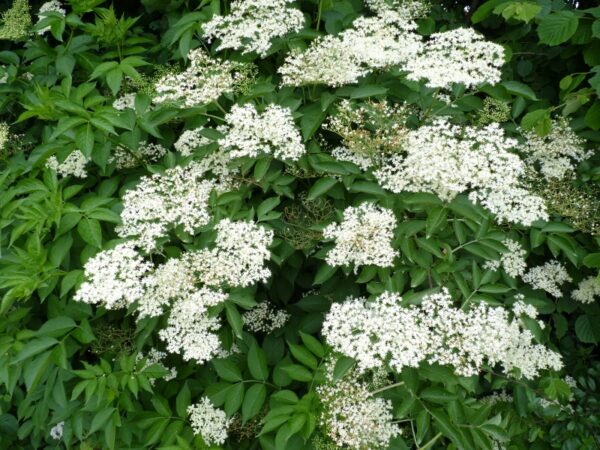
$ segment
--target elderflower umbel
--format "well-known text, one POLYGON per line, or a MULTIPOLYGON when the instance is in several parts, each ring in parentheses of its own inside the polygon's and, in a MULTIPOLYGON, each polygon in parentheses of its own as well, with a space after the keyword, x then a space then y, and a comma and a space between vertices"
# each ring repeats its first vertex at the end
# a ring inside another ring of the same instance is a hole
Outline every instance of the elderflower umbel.
POLYGON ((507 247, 508 251, 501 255, 500 263, 505 272, 510 276, 514 278, 521 276, 525 273, 527 267, 525 259, 526 253, 520 243, 509 238, 505 238, 502 243, 507 247))
POLYGON ((200 402, 189 406, 187 411, 190 417, 191 427, 196 435, 201 435, 205 443, 210 446, 224 444, 227 438, 227 430, 231 423, 232 419, 227 419, 225 412, 215 407, 207 397, 202 397, 200 402))
POLYGON ((233 0, 230 6, 231 10, 228 16, 215 16, 201 27, 209 41, 215 38, 221 40, 217 50, 229 49, 243 49, 242 53, 257 52, 262 58, 266 56, 274 38, 282 37, 288 34, 302 29, 304 22, 304 17, 301 11, 290 6, 296 0, 233 0))
POLYGON ((531 268, 522 278, 524 282, 528 283, 535 289, 540 289, 545 291, 557 298, 563 297, 560 286, 566 282, 572 281, 565 267, 558 261, 554 260, 545 263, 544 265, 531 268))
POLYGON ((595 298, 600 296, 600 283, 596 276, 591 276, 579 282, 578 288, 572 291, 571 296, 576 301, 587 304, 593 303, 595 298))
MULTIPOLYGON (((46 17, 48 13, 57 13, 62 15, 66 15, 66 11, 63 7, 62 3, 57 0, 50 0, 52 1, 45 2, 40 8, 38 12, 38 23, 46 17)), ((38 31, 38 35, 42 35, 49 31, 50 31, 50 26, 48 26, 38 31)))
POLYGON ((180 354, 185 361, 194 360, 200 364, 209 360, 218 355, 221 349, 220 339, 216 333, 220 328, 220 322, 218 317, 211 317, 208 313, 208 308, 219 304, 227 299, 227 294, 204 287, 196 291, 183 296, 174 303, 170 313, 166 327, 159 331, 159 335, 169 352, 180 354))
POLYGON ((484 83, 495 84, 501 80, 501 68, 504 62, 504 48, 500 45, 486 41, 484 37, 470 28, 458 28, 453 30, 432 34, 429 39, 422 47, 416 57, 409 59, 403 69, 408 72, 407 78, 416 81, 426 79, 426 85, 433 88, 451 89, 453 84, 460 83, 469 88, 478 86, 484 83))
POLYGON ((494 308, 482 303, 466 311, 454 307, 449 293, 445 288, 441 293, 426 295, 419 306, 412 305, 402 306, 400 296, 392 293, 384 293, 371 302, 361 298, 348 298, 344 303, 333 305, 323 324, 323 335, 334 350, 356 359, 360 370, 387 365, 399 373, 404 366, 417 367, 421 361, 452 366, 457 374, 464 376, 475 375, 481 371, 485 362, 492 367, 499 363, 507 374, 518 368, 522 377, 533 379, 544 369, 560 370, 562 363, 560 355, 534 342, 533 334, 524 328, 520 318, 510 319, 508 311, 501 307, 494 308))
POLYGON ((388 10, 393 10, 399 14, 405 19, 410 20, 426 16, 429 12, 431 8, 431 5, 428 0, 365 0, 365 4, 368 8, 377 13, 388 10))
POLYGON ((88 162, 87 157, 79 150, 73 150, 61 164, 55 156, 50 156, 46 162, 46 167, 54 171, 62 177, 73 176, 79 178, 87 178, 87 172, 85 168, 88 162))
POLYGON ((528 192, 523 186, 522 178, 525 173, 525 166, 517 154, 511 152, 517 145, 517 141, 506 136, 502 128, 496 123, 480 128, 452 124, 448 118, 437 118, 433 123, 408 132, 399 152, 385 159, 374 173, 380 184, 385 188, 397 193, 404 191, 436 193, 443 201, 450 201, 460 193, 470 191, 470 199, 475 202, 479 202, 497 216, 499 221, 507 221, 529 225, 535 220, 548 218, 543 199, 528 192))
POLYGON ((196 291, 196 278, 191 269, 185 253, 183 257, 177 258, 171 258, 159 266, 143 280, 144 288, 146 293, 143 298, 138 304, 137 312, 140 319, 146 317, 156 317, 162 314, 164 310, 173 300, 181 298, 196 291))
POLYGON ((261 281, 265 282, 270 275, 269 267, 265 267, 265 261, 270 258, 269 246, 272 244, 273 232, 251 222, 240 221, 234 222, 228 219, 223 219, 215 227, 217 235, 214 249, 203 249, 190 254, 191 266, 197 275, 199 280, 206 285, 213 286, 245 287, 261 281))
POLYGON ((135 103, 136 93, 128 93, 114 100, 112 106, 119 111, 123 111, 126 109, 135 109, 135 103))
POLYGON ((30 14, 30 6, 27 0, 14 0, 11 8, 3 12, 0 18, 1 25, 0 28, 0 39, 15 41, 18 41, 27 38, 32 22, 30 14))
POLYGON ((170 74, 163 77, 155 84, 156 95, 153 99, 153 103, 180 103, 187 108, 207 104, 218 99, 224 93, 234 91, 239 84, 245 80, 247 69, 244 64, 232 61, 228 61, 211 58, 201 47, 190 51, 188 55, 190 66, 183 72, 176 74, 170 74))
POLYGON ((542 137, 533 131, 524 133, 526 140, 523 150, 526 156, 528 163, 539 165, 539 170, 546 180, 554 178, 559 179, 563 178, 567 172, 574 170, 577 164, 593 155, 593 151, 586 151, 583 146, 585 141, 574 132, 565 118, 561 118, 552 122, 552 131, 547 135, 542 137))
POLYGON ((139 143, 137 150, 133 150, 127 149, 121 146, 117 146, 113 154, 108 161, 110 163, 115 163, 117 169, 122 170, 137 167, 142 162, 156 162, 167 153, 167 149, 161 145, 156 143, 150 143, 143 141, 139 143))
POLYGON ((243 314, 244 324, 250 331, 269 333, 284 326, 288 319, 292 316, 284 310, 277 310, 271 306, 269 302, 265 301, 260 303, 256 306, 243 314))
POLYGON ((357 82, 359 78, 376 69, 383 69, 403 63, 415 56, 421 45, 420 38, 414 31, 416 26, 413 22, 405 20, 401 15, 391 10, 386 10, 374 17, 360 17, 354 21, 352 27, 334 36, 330 35, 314 40, 306 51, 293 50, 278 71, 282 76, 282 85, 299 86, 313 84, 326 84, 334 87, 357 82))
POLYGON ((371 203, 363 203, 357 207, 347 207, 343 213, 343 220, 340 224, 332 223, 324 229, 323 234, 325 238, 335 240, 335 246, 327 253, 326 262, 331 266, 342 266, 354 264, 355 268, 364 265, 374 265, 382 267, 388 267, 393 265, 393 260, 398 255, 391 245, 394 235, 394 231, 397 222, 393 211, 371 203))
POLYGON ((135 249, 131 241, 117 245, 114 249, 102 251, 86 262, 84 266, 84 275, 86 280, 80 286, 74 297, 76 301, 100 305, 108 309, 117 309, 126 307, 142 299, 145 293, 142 282, 143 277, 152 269, 151 264, 145 260, 135 249))
POLYGON ((215 181, 204 178, 208 168, 200 162, 193 162, 184 168, 179 166, 166 170, 165 175, 157 174, 150 177, 144 177, 136 187, 125 194, 123 198, 122 224, 116 228, 120 237, 135 237, 140 247, 148 251, 156 247, 158 238, 166 236, 170 228, 179 225, 188 233, 192 233, 199 227, 207 224, 211 218, 208 209, 208 202, 211 192, 215 189, 219 190, 221 186, 215 181))
POLYGON ((183 131, 178 140, 174 143, 174 147, 183 157, 190 156, 193 152, 193 151, 199 147, 209 144, 211 141, 206 137, 201 134, 201 133, 204 128, 198 128, 196 129, 183 131))
POLYGON ((235 105, 231 108, 231 112, 225 116, 225 124, 217 129, 226 136, 218 141, 222 149, 228 152, 231 158, 235 158, 247 156, 254 157, 260 154, 273 154, 275 158, 289 160, 297 160, 306 152, 300 133, 295 126, 291 110, 288 108, 273 104, 268 105, 263 113, 259 113, 252 104, 246 104, 241 106, 235 105))
POLYGON ((374 397, 369 390, 367 384, 358 380, 356 376, 351 373, 342 380, 335 382, 329 376, 326 384, 319 386, 316 390, 323 407, 320 419, 321 425, 325 430, 328 436, 340 447, 346 447, 357 450, 364 450, 387 447, 390 440, 401 433, 399 426, 393 423, 393 407, 390 400, 374 397))

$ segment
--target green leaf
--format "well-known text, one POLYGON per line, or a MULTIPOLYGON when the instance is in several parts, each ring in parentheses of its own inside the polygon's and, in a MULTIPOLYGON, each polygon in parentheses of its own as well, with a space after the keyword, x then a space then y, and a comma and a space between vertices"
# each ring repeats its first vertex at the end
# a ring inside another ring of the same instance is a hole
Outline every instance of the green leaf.
POLYGON ((77 230, 82 239, 87 243, 92 246, 98 248, 102 248, 102 232, 99 220, 87 218, 83 218, 77 225, 77 230))
POLYGON ((225 303, 226 317, 228 322, 234 332, 236 336, 241 338, 242 334, 243 326, 243 319, 237 308, 235 304, 228 302, 225 303))
POLYGON ((344 378, 344 377, 348 372, 355 364, 355 360, 348 357, 343 356, 338 359, 335 365, 333 373, 333 381, 338 381, 344 378))
POLYGON ((564 43, 574 35, 577 29, 579 22, 577 15, 570 11, 560 11, 554 12, 542 18, 539 24, 537 32, 541 43, 551 46, 555 46, 564 43))
POLYGON ((318 357, 322 359, 325 354, 325 349, 318 339, 308 334, 299 331, 299 334, 305 346, 314 354, 318 357))
POLYGON ((318 362, 316 358, 307 349, 302 346, 293 344, 288 342, 288 345, 293 356, 297 360, 306 366, 312 369, 312 370, 316 370, 318 366, 318 362))
POLYGON ((312 372, 303 366, 296 364, 290 364, 281 368, 291 379, 303 382, 308 382, 312 380, 313 376, 312 372))
POLYGON ((191 402, 191 393, 187 381, 180 390, 176 398, 176 411, 179 417, 183 418, 183 419, 187 418, 187 409, 191 402))
POLYGON ((244 384, 240 382, 235 384, 229 388, 228 392, 225 399, 224 409, 227 415, 231 417, 234 413, 238 411, 243 402, 245 389, 244 384))
POLYGON ((242 408, 242 419, 244 423, 259 413, 266 399, 267 394, 267 390, 264 384, 255 384, 249 388, 244 397, 242 408))
POLYGON ((584 123, 589 127, 594 130, 600 130, 600 101, 597 101, 589 108, 584 117, 584 123))
POLYGON ((36 333, 37 336, 44 336, 59 337, 65 335, 69 331, 77 326, 74 320, 69 317, 65 316, 60 316, 51 319, 44 323, 36 333))
POLYGON ((530 87, 523 83, 516 81, 504 81, 500 84, 507 89, 507 91, 511 93, 525 98, 533 101, 537 101, 538 99, 534 91, 530 87))
POLYGON ((580 341, 585 343, 596 344, 600 341, 600 329, 599 325, 600 321, 600 316, 582 315, 577 318, 575 324, 575 328, 576 334, 580 341))
POLYGON ((92 434, 101 429, 108 421, 112 414, 115 409, 114 407, 108 407, 103 409, 96 413, 91 423, 90 429, 87 433, 92 434))
POLYGON ((267 380, 269 373, 266 360, 266 357, 263 351, 254 341, 249 350, 247 359, 248 367, 252 376, 258 380, 267 380))
POLYGON ((313 200, 319 197, 324 194, 332 188, 338 181, 335 179, 327 177, 318 179, 315 183, 310 189, 308 193, 308 199, 313 200))
POLYGON ((224 380, 232 382, 243 381, 242 375, 240 370, 237 366, 232 360, 228 359, 216 359, 211 362, 216 371, 219 376, 224 380))
POLYGON ((26 343, 22 349, 17 353, 16 357, 12 360, 11 364, 16 364, 21 362, 34 356, 46 350, 51 347, 55 346, 59 342, 54 338, 49 336, 45 336, 40 338, 34 339, 26 343))

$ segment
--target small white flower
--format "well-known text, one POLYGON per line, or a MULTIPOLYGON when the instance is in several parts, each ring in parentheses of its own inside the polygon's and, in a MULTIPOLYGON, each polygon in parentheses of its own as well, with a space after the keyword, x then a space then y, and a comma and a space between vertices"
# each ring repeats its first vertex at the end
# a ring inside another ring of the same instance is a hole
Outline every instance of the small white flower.
MULTIPOLYGON (((42 4, 38 12, 38 24, 45 16, 46 18, 46 13, 51 12, 58 13, 66 16, 66 11, 63 7, 62 3, 58 0, 52 0, 46 2, 42 4)), ((45 34, 47 31, 50 31, 50 25, 38 31, 38 34, 41 35, 45 34)))
POLYGON ((186 107, 192 107, 207 104, 218 99, 223 93, 232 92, 240 82, 246 78, 244 71, 245 65, 241 63, 216 59, 211 58, 201 47, 190 51, 188 55, 191 64, 183 73, 166 75, 155 84, 156 95, 153 99, 153 103, 179 103, 186 107))
POLYGON ((416 56, 408 60, 404 68, 408 73, 407 78, 416 81, 427 79, 426 85, 433 88, 451 89, 453 84, 459 83, 468 87, 476 87, 484 83, 495 84, 499 82, 501 78, 500 69, 504 62, 504 48, 500 45, 487 41, 471 28, 458 28, 453 30, 432 34, 416 56))
POLYGON ((341 266, 354 264, 355 268, 364 265, 374 265, 382 267, 392 266, 397 253, 391 245, 397 221, 392 210, 380 207, 372 203, 363 203, 357 207, 349 207, 345 209, 343 221, 339 224, 330 224, 324 229, 323 234, 325 239, 335 239, 335 247, 329 251, 326 257, 327 264, 331 266, 341 266))
POLYGON ((114 100, 112 106, 119 111, 123 111, 126 109, 135 109, 135 103, 136 93, 128 93, 114 100))
POLYGON ((225 116, 226 124, 218 128, 226 136, 219 140, 220 147, 228 153, 230 158, 248 157, 255 157, 260 154, 273 154, 274 158, 297 161, 306 151, 299 131, 295 126, 293 117, 290 109, 272 103, 266 107, 263 113, 259 113, 252 104, 245 104, 241 106, 235 105, 231 108, 231 112, 225 116))
POLYGON ((51 428, 50 433, 50 437, 55 440, 61 440, 63 435, 64 427, 65 424, 63 420, 51 428))
POLYGON ((196 435, 201 435, 204 441, 208 445, 217 445, 224 444, 227 438, 227 430, 231 423, 231 419, 227 419, 225 412, 213 406, 211 402, 207 397, 203 397, 199 403, 193 404, 188 407, 188 411, 192 428, 196 435))
POLYGON ((525 144, 522 149, 526 156, 528 164, 538 164, 540 173, 548 180, 553 178, 560 179, 564 177, 566 173, 575 169, 578 163, 588 158, 593 155, 593 151, 586 151, 583 145, 585 141, 577 135, 569 125, 568 121, 564 117, 552 122, 552 131, 547 135, 542 137, 533 132, 523 132, 526 139, 525 144))
POLYGON ((76 301, 100 305, 108 309, 117 309, 127 307, 143 299, 145 292, 142 282, 143 277, 152 269, 152 265, 143 258, 135 249, 131 241, 117 245, 114 249, 102 251, 86 262, 84 266, 84 274, 86 279, 79 288, 74 297, 76 301))
POLYGON ((296 0, 233 0, 230 5, 231 10, 229 15, 224 16, 216 15, 210 21, 202 26, 205 35, 210 40, 216 38, 221 41, 216 50, 230 49, 242 49, 243 53, 256 52, 262 57, 266 56, 274 38, 282 37, 290 33, 300 31, 304 23, 304 17, 301 11, 290 6, 296 0))
POLYGON ((596 276, 591 276, 586 278, 579 283, 578 288, 574 290, 571 294, 572 298, 577 301, 586 304, 593 303, 595 298, 600 296, 600 283, 596 276))
POLYGON ((288 319, 292 316, 284 310, 275 310, 267 301, 263 301, 253 308, 243 314, 244 325, 251 331, 269 333, 284 326, 288 319))
POLYGON ((55 156, 50 156, 46 162, 46 167, 54 171, 62 177, 73 176, 79 178, 87 178, 87 172, 85 168, 89 160, 80 150, 73 150, 61 164, 55 156))
POLYGON ((544 265, 531 268, 523 277, 523 281, 529 284, 535 289, 540 289, 545 291, 557 298, 563 297, 560 286, 566 282, 570 282, 572 280, 565 268, 561 263, 555 260, 552 260, 545 263, 544 265))

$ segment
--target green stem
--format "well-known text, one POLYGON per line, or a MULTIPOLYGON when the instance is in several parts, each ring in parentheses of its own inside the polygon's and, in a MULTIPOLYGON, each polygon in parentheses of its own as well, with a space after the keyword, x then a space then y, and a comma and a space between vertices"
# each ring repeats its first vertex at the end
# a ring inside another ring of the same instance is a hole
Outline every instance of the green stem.
POLYGON ((442 433, 441 432, 436 435, 422 447, 419 447, 419 450, 425 450, 430 448, 442 435, 442 433))
POLYGON ((322 13, 323 5, 323 0, 319 0, 319 3, 317 17, 316 30, 319 31, 322 13))
POLYGON ((374 395, 385 391, 397 387, 404 385, 404 382, 399 382, 392 384, 375 390, 371 392, 371 395, 374 395))

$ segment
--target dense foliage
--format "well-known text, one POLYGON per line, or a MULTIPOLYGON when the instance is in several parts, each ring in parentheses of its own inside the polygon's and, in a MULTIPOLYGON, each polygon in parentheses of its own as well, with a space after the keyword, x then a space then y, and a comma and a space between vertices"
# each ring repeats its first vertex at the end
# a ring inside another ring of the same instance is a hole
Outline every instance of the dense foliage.
POLYGON ((0 0, 0 371, 0 448, 5 449, 358 449, 600 449, 600 365, 596 351, 600 338, 600 154, 600 7, 582 1, 540 0, 438 1, 400 0, 227 0, 53 1, 0 0))

